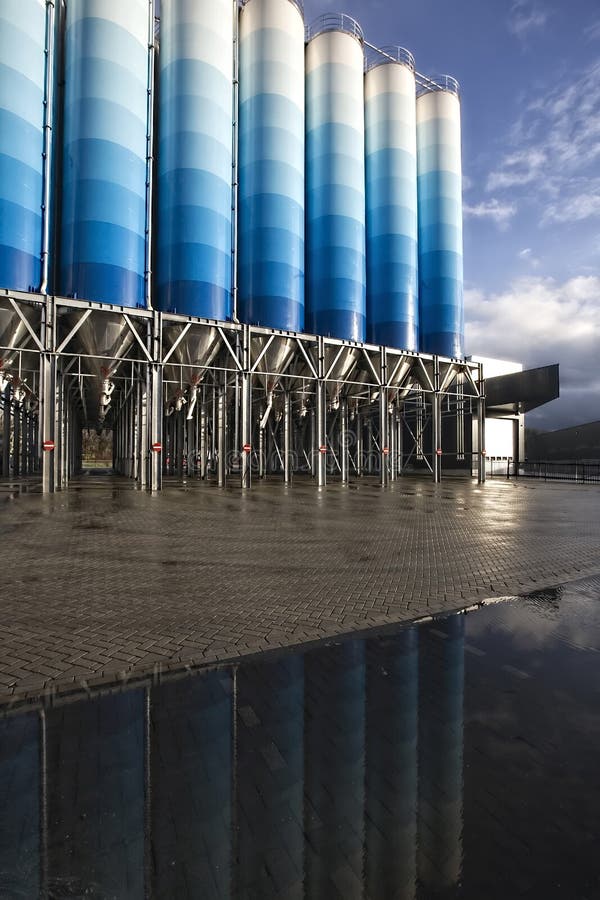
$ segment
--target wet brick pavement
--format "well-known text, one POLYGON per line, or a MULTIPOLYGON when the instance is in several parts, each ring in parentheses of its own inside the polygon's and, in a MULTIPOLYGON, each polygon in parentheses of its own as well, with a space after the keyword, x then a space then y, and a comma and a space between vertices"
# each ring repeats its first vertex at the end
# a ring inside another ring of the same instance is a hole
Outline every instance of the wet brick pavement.
POLYGON ((134 490, 127 481, 98 477, 75 481, 69 491, 49 497, 0 489, 0 532, 2 551, 0 622, 0 704, 11 704, 39 695, 196 664, 208 663, 464 607, 489 597, 511 595, 600 572, 600 487, 493 480, 480 487, 476 482, 449 478, 439 485, 410 476, 383 490, 369 481, 348 489, 335 484, 320 493, 310 481, 299 481, 287 491, 280 483, 261 483, 248 493, 201 484, 171 485, 158 497, 134 490))

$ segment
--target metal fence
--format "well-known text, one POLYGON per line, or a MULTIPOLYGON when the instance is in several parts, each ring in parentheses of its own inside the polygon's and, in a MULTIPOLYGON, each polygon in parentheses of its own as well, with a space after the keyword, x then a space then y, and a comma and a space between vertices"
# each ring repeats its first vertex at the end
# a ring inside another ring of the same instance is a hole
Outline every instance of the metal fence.
POLYGON ((511 458, 503 457, 493 457, 489 458, 488 474, 492 477, 520 477, 535 478, 548 481, 600 484, 600 460, 528 460, 518 463, 511 458))

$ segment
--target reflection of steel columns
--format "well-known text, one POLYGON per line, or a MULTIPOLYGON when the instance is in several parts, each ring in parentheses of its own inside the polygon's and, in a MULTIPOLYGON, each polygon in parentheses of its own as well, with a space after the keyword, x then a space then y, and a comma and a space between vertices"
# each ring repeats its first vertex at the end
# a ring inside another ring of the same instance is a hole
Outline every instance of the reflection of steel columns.
POLYGON ((311 900, 326 900, 340 894, 347 900, 363 898, 365 710, 365 679, 364 644, 360 641, 349 641, 305 656, 305 824, 306 840, 305 873, 305 896, 311 900))
POLYGON ((372 900, 382 900, 392 897, 402 900, 413 900, 416 888, 418 680, 418 629, 409 629, 393 637, 367 642, 368 667, 367 678, 366 806, 366 895, 372 900))
POLYGON ((418 858, 419 880, 426 890, 437 891, 455 887, 460 878, 462 865, 463 717, 464 679, 464 615, 454 615, 422 629, 420 633, 419 700, 419 849, 418 858))
POLYGON ((231 880, 232 720, 232 679, 230 673, 216 671, 164 684, 151 690, 151 749, 150 753, 151 847, 154 874, 152 886, 146 895, 158 898, 201 897, 206 900, 229 897, 231 880))
POLYGON ((288 900, 303 900, 303 859, 304 855, 303 800, 304 757, 303 750, 304 708, 304 686, 303 657, 296 655, 272 662, 246 664, 237 671, 237 722, 236 819, 238 838, 237 897, 266 899, 284 896, 288 900))
POLYGON ((137 690, 102 697, 56 708, 47 713, 48 855, 48 880, 51 896, 61 896, 70 892, 72 896, 122 896, 125 885, 127 898, 142 900, 144 892, 144 690, 137 690))
POLYGON ((42 805, 40 795, 41 782, 40 763, 42 756, 40 749, 41 739, 38 714, 32 713, 0 719, 0 795, 2 802, 0 809, 0 897, 36 898, 43 896, 40 883, 43 872, 43 861, 41 857, 40 810, 42 805))

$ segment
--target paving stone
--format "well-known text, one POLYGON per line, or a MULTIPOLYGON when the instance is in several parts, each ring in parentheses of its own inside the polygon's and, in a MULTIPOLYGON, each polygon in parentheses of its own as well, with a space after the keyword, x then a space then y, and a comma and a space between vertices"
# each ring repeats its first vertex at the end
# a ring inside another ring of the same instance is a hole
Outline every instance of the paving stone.
POLYGON ((83 680, 114 679, 117 671, 132 676, 201 661, 206 663, 420 617, 469 605, 488 597, 516 594, 600 572, 600 486, 490 480, 483 487, 467 479, 449 478, 436 487, 427 479, 409 476, 382 490, 367 479, 351 491, 335 484, 320 492, 309 480, 297 479, 291 491, 272 481, 255 485, 249 494, 189 480, 185 488, 172 483, 157 497, 131 489, 131 483, 118 479, 78 480, 69 491, 47 497, 32 492, 0 506, 0 533, 5 564, 1 574, 0 635, 0 704, 49 687, 56 691, 83 680))

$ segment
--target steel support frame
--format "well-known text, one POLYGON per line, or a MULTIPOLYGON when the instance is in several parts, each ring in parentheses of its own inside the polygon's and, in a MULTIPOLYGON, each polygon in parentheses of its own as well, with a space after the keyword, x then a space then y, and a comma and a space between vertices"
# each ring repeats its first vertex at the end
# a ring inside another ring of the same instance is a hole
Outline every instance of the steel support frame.
MULTIPOLYGON (((91 316, 120 315, 134 337, 122 366, 131 366, 132 391, 116 415, 114 457, 121 472, 127 467, 140 486, 156 492, 162 488, 165 452, 164 412, 166 367, 179 366, 185 391, 189 366, 174 361, 175 342, 183 346, 204 328, 219 331, 219 357, 195 364, 200 374, 195 389, 196 411, 177 428, 178 458, 188 457, 181 475, 207 477, 211 463, 218 484, 224 486, 235 472, 243 489, 251 488, 253 467, 263 476, 270 465, 290 485, 295 471, 308 466, 319 488, 325 486, 330 473, 345 485, 355 476, 378 470, 382 487, 395 480, 412 456, 406 457, 402 422, 417 384, 432 413, 431 468, 434 481, 441 479, 441 425, 443 400, 452 394, 452 379, 459 373, 461 402, 474 400, 478 424, 477 479, 485 480, 484 387, 480 365, 446 360, 309 335, 287 333, 233 323, 225 323, 63 298, 10 294, 14 301, 40 302, 42 311, 39 356, 40 440, 54 441, 55 451, 41 454, 43 489, 48 493, 66 486, 76 466, 78 450, 75 436, 81 424, 76 404, 77 384, 82 398, 85 394, 85 354, 74 344, 79 326, 91 316), (271 382, 279 405, 278 420, 272 413, 266 429, 259 429, 258 448, 252 442, 269 401, 258 386, 258 374, 264 383, 271 382), (80 321, 64 333, 58 334, 59 311, 64 308, 80 311, 80 321), (167 345, 164 325, 180 325, 179 337, 167 345), (277 350, 288 342, 294 346, 278 369, 277 350), (371 453, 364 456, 365 431, 371 453), (270 463, 264 454, 270 446, 273 458, 270 463), (463 383, 472 393, 463 396, 463 383), (211 414, 211 383, 214 394, 211 414)), ((21 420, 21 435, 32 429, 21 420)), ((23 450, 20 468, 28 468, 23 450)), ((422 444, 422 435, 415 434, 416 445, 422 444)))

